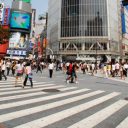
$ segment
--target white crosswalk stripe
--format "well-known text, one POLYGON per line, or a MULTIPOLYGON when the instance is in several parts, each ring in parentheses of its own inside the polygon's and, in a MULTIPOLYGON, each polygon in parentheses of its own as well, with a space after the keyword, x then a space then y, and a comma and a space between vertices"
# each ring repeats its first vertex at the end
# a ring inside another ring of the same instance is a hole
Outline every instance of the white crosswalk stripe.
MULTIPOLYGON (((114 113, 116 112, 123 107, 128 104, 128 102, 123 100, 121 100, 104 109, 98 112, 93 115, 92 115, 89 117, 77 123, 70 127, 68 128, 78 128, 76 127, 80 128, 87 127, 88 128, 92 128, 102 121, 109 117, 110 116, 114 113)), ((122 128, 124 128, 123 126, 122 128)))
MULTIPOLYGON (((109 93, 102 90, 91 90, 86 88, 82 88, 64 85, 57 85, 53 83, 55 82, 39 82, 35 81, 34 84, 34 88, 26 87, 28 88, 23 89, 19 87, 15 88, 12 84, 12 82, 13 78, 8 80, 5 86, 3 81, 0 81, 0 96, 3 96, 0 100, 0 123, 4 123, 9 122, 17 120, 21 123, 14 124, 14 127, 12 124, 14 123, 9 124, 14 128, 41 128, 49 126, 55 123, 62 122, 66 119, 74 116, 82 112, 89 111, 89 109, 91 109, 95 108, 99 105, 105 103, 105 107, 104 108, 94 112, 93 114, 85 118, 83 118, 72 124, 69 124, 67 128, 92 128, 96 126, 110 117, 114 114, 128 105, 128 102, 124 100, 117 100, 116 97, 117 97, 122 93, 118 92, 113 92, 109 93), (57 110, 52 113, 45 114, 41 117, 39 115, 39 118, 35 118, 31 120, 30 116, 33 115, 33 116, 40 113, 45 113, 45 111, 53 110, 51 109, 57 110), (60 92, 55 93, 45 92, 45 88, 46 90, 53 89, 58 89, 60 92), (20 121, 20 119, 24 117, 29 119, 27 120, 29 121, 20 121), (111 100, 115 102, 106 103, 111 100), (5 111, 10 109, 13 108, 11 111, 5 111), (61 108, 59 111, 55 108, 61 108), (35 104, 32 107, 31 104, 35 104), (65 108, 64 106, 69 106, 65 108)), ((128 121, 128 117, 125 119, 117 125, 114 127, 119 128, 127 128, 128 121)))
POLYGON ((124 121, 119 124, 116 128, 128 128, 128 116, 124 121))
POLYGON ((94 100, 83 104, 79 105, 63 111, 50 115, 46 117, 41 118, 30 122, 17 127, 15 128, 35 128, 33 127, 39 128, 44 127, 56 122, 66 118, 73 115, 88 109, 92 107, 102 103, 120 94, 115 92, 111 94, 110 94, 94 100))

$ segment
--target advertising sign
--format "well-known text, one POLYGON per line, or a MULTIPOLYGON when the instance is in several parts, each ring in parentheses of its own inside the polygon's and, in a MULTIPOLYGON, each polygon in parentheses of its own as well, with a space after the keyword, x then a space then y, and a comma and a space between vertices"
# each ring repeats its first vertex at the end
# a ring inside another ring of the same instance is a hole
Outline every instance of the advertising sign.
POLYGON ((9 21, 10 13, 10 8, 6 8, 5 7, 4 12, 3 18, 2 25, 9 25, 9 21))
POLYGON ((3 20, 4 7, 4 3, 0 3, 0 22, 4 21, 3 20))
POLYGON ((122 24, 122 28, 123 38, 124 36, 127 40, 128 38, 128 8, 127 7, 123 7, 123 5, 121 11, 122 24))
POLYGON ((7 54, 10 55, 22 56, 26 56, 26 51, 24 50, 7 50, 7 54))
POLYGON ((16 1, 21 1, 26 3, 30 3, 32 1, 30 0, 13 0, 16 1))
POLYGON ((11 13, 10 27, 14 29, 28 29, 28 31, 31 27, 31 18, 30 14, 26 13, 18 12, 19 11, 15 11, 11 13))
POLYGON ((25 34, 18 32, 13 32, 15 33, 11 33, 11 36, 9 40, 9 48, 22 49, 26 49, 27 48, 28 36, 25 34))

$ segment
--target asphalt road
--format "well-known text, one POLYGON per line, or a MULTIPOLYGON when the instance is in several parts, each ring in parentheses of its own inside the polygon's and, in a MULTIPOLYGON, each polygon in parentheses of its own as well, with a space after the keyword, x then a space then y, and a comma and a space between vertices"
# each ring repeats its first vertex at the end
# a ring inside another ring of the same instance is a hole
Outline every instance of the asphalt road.
POLYGON ((53 78, 49 78, 48 70, 44 70, 42 74, 39 71, 36 75, 35 71, 33 74, 34 87, 32 89, 28 86, 23 89, 20 87, 21 83, 19 80, 19 85, 15 88, 14 85, 15 77, 8 77, 8 81, 0 81, 0 123, 2 127, 9 128, 128 128, 128 101, 124 99, 128 96, 128 84, 121 82, 115 81, 108 79, 78 73, 78 84, 72 83, 67 84, 65 81, 66 75, 61 71, 54 71, 53 78))

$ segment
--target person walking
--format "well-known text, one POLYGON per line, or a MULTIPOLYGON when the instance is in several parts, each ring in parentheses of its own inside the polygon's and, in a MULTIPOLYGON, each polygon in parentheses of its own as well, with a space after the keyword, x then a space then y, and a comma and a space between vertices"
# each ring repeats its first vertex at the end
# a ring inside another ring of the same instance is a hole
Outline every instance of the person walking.
POLYGON ((20 79, 22 83, 22 87, 23 85, 23 78, 22 80, 23 72, 23 66, 21 61, 18 61, 18 64, 16 64, 16 73, 17 71, 15 82, 15 87, 16 87, 18 79, 20 78, 20 79))
POLYGON ((32 71, 30 62, 27 62, 27 63, 24 70, 25 74, 25 78, 23 84, 23 89, 25 85, 26 87, 27 80, 29 79, 31 85, 31 89, 33 86, 32 75, 32 71))
POLYGON ((0 80, 2 80, 2 61, 0 57, 0 80))
POLYGON ((10 71, 11 65, 11 61, 9 60, 7 60, 6 65, 7 72, 7 76, 8 76, 10 71))
POLYGON ((6 67, 5 60, 3 58, 2 67, 1 65, 2 75, 5 79, 6 81, 7 79, 7 78, 5 74, 6 67))
POLYGON ((37 69, 36 73, 38 73, 38 71, 40 71, 42 75, 41 64, 39 61, 37 64, 37 69))
POLYGON ((52 78, 54 66, 53 62, 50 62, 48 67, 49 71, 49 77, 52 78))

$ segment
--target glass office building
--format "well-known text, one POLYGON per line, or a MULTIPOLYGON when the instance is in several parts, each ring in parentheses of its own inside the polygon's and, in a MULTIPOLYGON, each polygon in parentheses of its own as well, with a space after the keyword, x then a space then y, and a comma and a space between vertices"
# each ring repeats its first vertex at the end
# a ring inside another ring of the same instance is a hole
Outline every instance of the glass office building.
MULTIPOLYGON (((59 44, 59 48, 58 53, 63 56, 75 56, 80 58, 84 57, 95 57, 96 51, 99 57, 104 54, 106 55, 115 57, 119 56, 120 52, 121 29, 121 25, 120 8, 120 0, 53 0, 52 3, 55 2, 59 2, 59 4, 52 6, 51 2, 49 2, 49 12, 51 12, 55 14, 53 15, 58 15, 57 19, 55 20, 54 16, 51 16, 51 13, 49 13, 49 17, 50 21, 48 21, 50 26, 49 28, 48 37, 50 39, 51 49, 52 47, 52 43, 56 43, 49 37, 52 37, 52 32, 50 36, 49 32, 53 30, 52 27, 54 28, 56 22, 56 27, 58 28, 57 33, 57 37, 56 35, 59 44), (54 25, 53 23, 52 21, 54 21, 54 25), (57 12, 54 11, 56 10, 57 12)), ((55 34, 54 32, 53 35, 55 34)))

